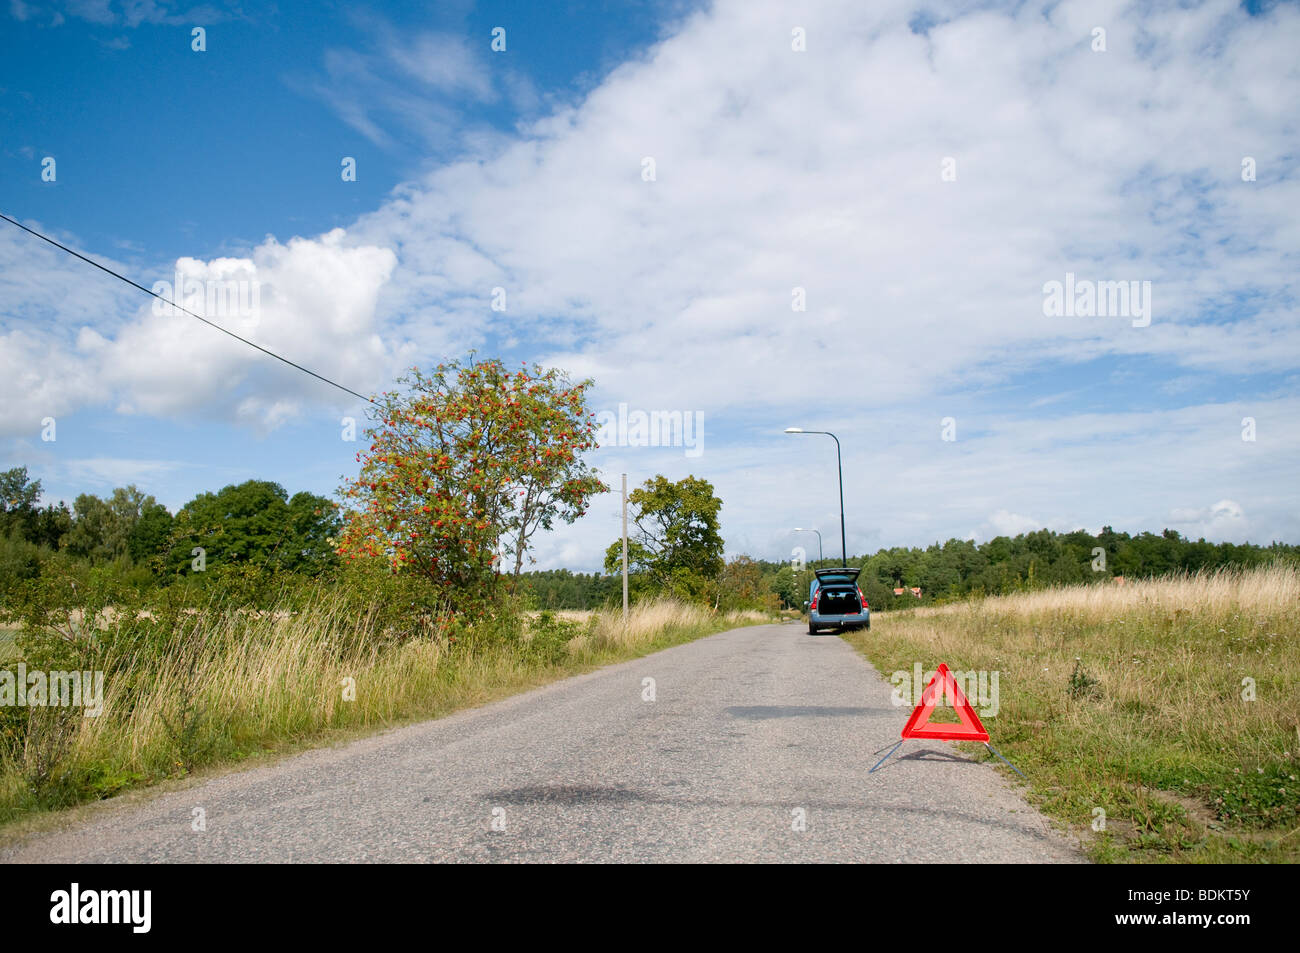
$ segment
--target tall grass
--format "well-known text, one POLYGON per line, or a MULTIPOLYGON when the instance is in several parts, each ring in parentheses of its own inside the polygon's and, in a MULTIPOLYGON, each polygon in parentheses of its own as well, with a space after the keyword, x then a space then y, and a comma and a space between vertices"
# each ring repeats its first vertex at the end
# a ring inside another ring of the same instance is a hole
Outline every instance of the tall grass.
POLYGON ((10 731, 22 734, 0 750, 0 823, 32 812, 113 794, 125 788, 236 761, 262 751, 281 751, 473 705, 599 665, 631 657, 729 627, 766 621, 760 613, 712 614, 698 607, 670 601, 636 604, 625 623, 619 610, 593 612, 580 622, 543 613, 528 620, 512 615, 469 627, 432 625, 423 637, 394 640, 374 612, 358 615, 354 604, 323 591, 294 612, 205 611, 181 617, 164 656, 137 653, 109 663, 101 716, 37 708, 11 714, 10 731))
POLYGON ((1300 570, 1275 566, 1152 579, 1125 585, 1080 586, 998 596, 960 604, 879 614, 872 630, 849 637, 885 673, 921 663, 928 670, 945 661, 953 668, 1000 672, 1000 711, 985 722, 997 746, 1030 777, 1030 793, 1063 823, 1079 832, 1101 860, 1295 860, 1300 857, 1300 622, 1300 570), (1099 808, 1105 812, 1105 829, 1096 829, 1099 808))

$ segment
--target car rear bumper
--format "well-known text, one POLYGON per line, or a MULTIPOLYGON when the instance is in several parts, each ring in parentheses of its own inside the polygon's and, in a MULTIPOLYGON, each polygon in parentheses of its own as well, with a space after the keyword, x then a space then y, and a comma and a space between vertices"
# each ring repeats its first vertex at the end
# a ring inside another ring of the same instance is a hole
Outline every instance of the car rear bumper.
POLYGON ((824 615, 814 612, 810 613, 810 624, 825 627, 837 626, 843 628, 868 626, 870 618, 870 611, 860 613, 840 615, 824 615))

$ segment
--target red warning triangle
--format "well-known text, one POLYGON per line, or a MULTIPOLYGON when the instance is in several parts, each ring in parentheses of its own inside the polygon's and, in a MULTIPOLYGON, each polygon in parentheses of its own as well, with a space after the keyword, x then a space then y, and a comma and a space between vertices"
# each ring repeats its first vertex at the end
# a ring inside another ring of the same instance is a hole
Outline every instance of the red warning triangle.
POLYGON ((974 741, 988 743, 990 737, 947 666, 941 662, 934 677, 925 688, 920 702, 911 715, 901 734, 902 739, 925 739, 974 741), (929 719, 941 691, 951 698, 961 724, 929 723, 929 719))

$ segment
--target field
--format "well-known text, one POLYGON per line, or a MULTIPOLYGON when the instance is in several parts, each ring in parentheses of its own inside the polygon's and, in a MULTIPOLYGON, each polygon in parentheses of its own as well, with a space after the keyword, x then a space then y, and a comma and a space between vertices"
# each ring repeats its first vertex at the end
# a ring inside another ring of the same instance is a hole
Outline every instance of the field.
MULTIPOLYGON (((1078 835, 1094 859, 1105 862, 1294 862, 1300 858, 1300 611, 1300 571, 1289 566, 1150 580, 1127 585, 1060 588, 877 615, 871 630, 846 636, 885 675, 919 665, 929 672, 945 661, 952 670, 998 672, 998 714, 983 719, 995 746, 1028 777, 1027 795, 1058 823, 1078 835)), ((972 756, 990 757, 982 746, 970 745, 972 756)))
POLYGON ((352 608, 323 594, 298 612, 251 613, 239 610, 186 615, 161 652, 128 656, 110 665, 104 679, 103 712, 96 718, 65 708, 4 708, 0 725, 0 823, 265 754, 279 754, 479 704, 594 667, 634 657, 727 628, 769 620, 759 612, 717 614, 668 600, 635 605, 624 623, 620 610, 589 612, 570 618, 539 612, 525 619, 436 630, 429 637, 392 642, 371 618, 357 618, 352 608))

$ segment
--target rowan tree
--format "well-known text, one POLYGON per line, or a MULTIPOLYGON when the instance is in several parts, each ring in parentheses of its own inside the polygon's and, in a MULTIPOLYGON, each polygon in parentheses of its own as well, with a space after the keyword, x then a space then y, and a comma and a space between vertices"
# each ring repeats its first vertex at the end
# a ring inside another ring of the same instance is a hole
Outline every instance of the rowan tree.
POLYGON ((534 365, 510 371, 497 359, 473 363, 447 362, 428 375, 415 368, 397 382, 402 389, 382 394, 368 431, 370 450, 357 455, 362 468, 356 480, 346 480, 339 493, 351 504, 337 550, 348 558, 385 558, 394 572, 414 572, 426 577, 455 608, 477 609, 496 591, 501 559, 512 559, 516 579, 536 529, 550 529, 558 519, 569 523, 585 513, 591 496, 607 490, 580 455, 596 446, 594 418, 587 412, 585 395, 592 381, 572 383, 563 372, 534 365))

